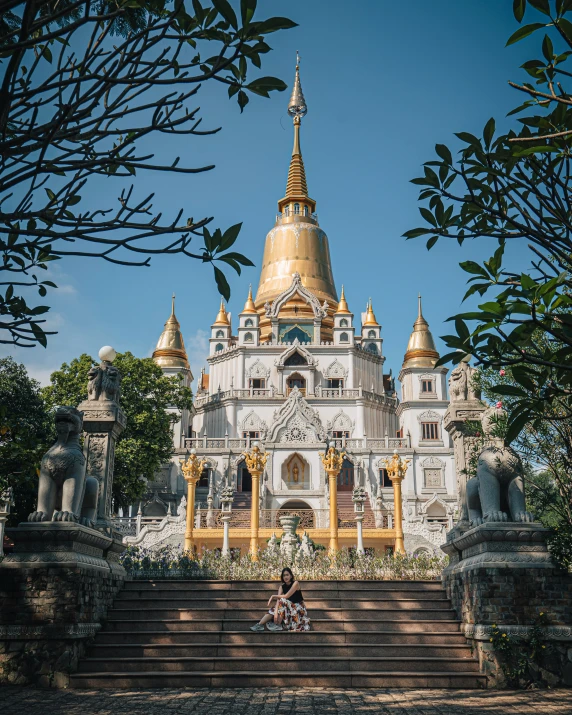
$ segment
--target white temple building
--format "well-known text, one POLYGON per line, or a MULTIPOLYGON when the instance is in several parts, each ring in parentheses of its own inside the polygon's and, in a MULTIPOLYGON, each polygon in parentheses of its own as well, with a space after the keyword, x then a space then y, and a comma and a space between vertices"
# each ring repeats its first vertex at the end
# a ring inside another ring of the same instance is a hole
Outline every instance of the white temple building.
POLYGON ((439 357, 419 297, 417 314, 398 378, 398 389, 390 371, 384 371, 382 328, 376 317, 371 298, 364 312, 354 316, 349 307, 352 296, 338 295, 331 264, 328 239, 317 218, 315 201, 309 197, 300 144, 301 119, 307 111, 297 66, 294 87, 288 110, 294 121, 294 146, 289 168, 285 197, 279 200, 276 221, 266 237, 261 273, 255 298, 249 289, 244 307, 234 318, 222 302, 210 330, 210 350, 196 385, 193 381, 174 304, 152 358, 169 374, 181 373, 186 384, 193 386, 195 396, 193 413, 183 413, 174 433, 174 456, 150 486, 147 500, 140 506, 143 517, 172 513, 186 490, 180 467, 181 460, 193 446, 208 464, 198 485, 196 525, 203 526, 201 513, 218 509, 220 489, 227 484, 235 489, 234 511, 243 515, 247 527, 251 482, 241 454, 256 440, 269 455, 261 487, 261 515, 291 510, 302 515, 302 526, 318 530, 325 525, 329 500, 327 481, 319 456, 328 440, 347 453, 338 481, 338 501, 341 523, 351 520, 353 487, 360 485, 366 490, 365 545, 383 548, 390 542, 383 538, 383 530, 391 527, 394 493, 383 466, 396 448, 403 458, 411 460, 403 484, 403 513, 406 550, 432 550, 445 540, 444 531, 451 527, 458 498, 452 442, 442 423, 448 405, 446 367, 434 367, 439 357))

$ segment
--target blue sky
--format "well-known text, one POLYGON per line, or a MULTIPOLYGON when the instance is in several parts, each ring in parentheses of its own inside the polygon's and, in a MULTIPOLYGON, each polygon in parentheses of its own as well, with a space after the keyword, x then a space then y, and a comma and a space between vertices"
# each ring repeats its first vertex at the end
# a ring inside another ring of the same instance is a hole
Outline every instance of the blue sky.
MULTIPOLYGON (((263 59, 262 74, 278 76, 292 85, 296 50, 300 50, 302 84, 309 110, 302 127, 302 147, 311 197, 316 198, 320 224, 329 237, 336 285, 344 284, 350 308, 358 317, 370 295, 383 332, 386 367, 398 373, 416 312, 416 293, 423 294, 424 312, 435 337, 450 331, 444 321, 459 308, 467 277, 458 266, 459 261, 488 257, 495 246, 482 240, 462 247, 445 242, 427 252, 423 240, 404 241, 402 232, 422 224, 418 213, 417 190, 408 180, 419 175, 422 163, 433 158, 435 142, 456 146, 454 131, 479 132, 493 114, 501 126, 506 126, 505 113, 521 101, 506 80, 522 78, 521 63, 535 54, 541 38, 505 49, 506 38, 516 29, 511 0, 410 0, 406 3, 383 0, 357 0, 351 4, 337 0, 258 0, 260 16, 285 15, 300 23, 296 29, 268 36, 274 51, 263 59)), ((253 96, 243 115, 220 83, 204 86, 198 98, 205 127, 223 126, 221 132, 211 137, 153 138, 153 150, 162 157, 181 156, 181 163, 194 166, 216 163, 214 171, 193 176, 137 175, 136 191, 142 196, 155 190, 155 207, 169 217, 184 207, 184 216, 215 216, 212 226, 225 228, 240 221, 244 223, 237 247, 258 265, 230 277, 232 293, 229 309, 234 315, 242 308, 250 282, 256 289, 265 236, 273 226, 277 200, 283 196, 292 142, 292 126, 286 112, 290 89, 266 99, 253 96)), ((46 384, 50 372, 84 351, 94 355, 104 343, 140 356, 150 355, 169 312, 171 292, 177 294, 177 310, 195 376, 204 362, 210 325, 216 315, 219 298, 210 267, 189 259, 159 257, 149 269, 116 267, 91 259, 69 259, 53 265, 52 276, 61 288, 49 294, 52 308, 48 325, 59 332, 49 339, 48 348, 16 349, 0 346, 0 355, 11 354, 27 366, 31 374, 46 384)), ((112 205, 118 192, 117 181, 99 183, 97 200, 112 205)))

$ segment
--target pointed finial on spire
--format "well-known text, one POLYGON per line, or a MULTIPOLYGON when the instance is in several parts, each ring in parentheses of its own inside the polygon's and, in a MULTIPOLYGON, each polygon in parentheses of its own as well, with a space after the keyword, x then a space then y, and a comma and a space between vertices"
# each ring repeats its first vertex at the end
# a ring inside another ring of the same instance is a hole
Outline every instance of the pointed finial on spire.
POLYGON ((214 325, 229 325, 229 321, 227 313, 224 304, 223 298, 221 298, 220 308, 215 321, 214 325))
POLYGON ((255 314, 257 313, 253 299, 252 294, 252 285, 249 286, 249 291, 247 299, 242 312, 245 313, 250 313, 255 314))
POLYGON ((175 294, 173 291, 172 298, 172 305, 171 316, 174 316, 175 314, 175 294))
POLYGON ((436 348, 433 337, 429 329, 429 325, 422 313, 422 304, 421 295, 419 292, 418 297, 418 315, 414 323, 413 328, 404 358, 403 367, 414 367, 433 368, 434 364, 439 358, 439 354, 436 348))
POLYGON ((379 323, 378 323, 372 308, 372 300, 370 296, 367 306, 366 318, 363 324, 363 326, 379 327, 379 323))
POLYGON ((341 295, 336 312, 338 314, 342 313, 346 314, 350 313, 347 302, 345 296, 344 286, 342 285, 341 295))
POLYGON ((296 60, 296 71, 294 84, 292 93, 288 107, 288 113, 294 120, 294 124, 299 124, 302 117, 306 115, 307 111, 307 107, 301 85, 299 71, 300 57, 297 51, 296 60))

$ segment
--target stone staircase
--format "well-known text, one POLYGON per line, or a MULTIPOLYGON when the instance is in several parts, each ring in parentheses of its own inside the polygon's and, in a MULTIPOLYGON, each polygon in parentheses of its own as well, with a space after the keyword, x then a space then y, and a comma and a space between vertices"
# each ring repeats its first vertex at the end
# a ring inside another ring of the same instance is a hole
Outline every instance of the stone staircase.
POLYGON ((312 632, 249 632, 249 628, 267 609, 267 598, 278 590, 276 582, 168 581, 129 581, 117 598, 105 624, 70 683, 73 688, 281 687, 472 688, 485 687, 487 678, 481 674, 440 583, 427 581, 316 581, 302 584, 312 624, 312 632))
MULTIPOLYGON (((351 522, 355 527, 354 506, 352 499, 352 492, 337 491, 337 497, 338 513, 343 521, 351 522)), ((366 493, 366 499, 364 503, 364 511, 363 528, 375 528, 375 516, 370 503, 369 495, 366 493)))

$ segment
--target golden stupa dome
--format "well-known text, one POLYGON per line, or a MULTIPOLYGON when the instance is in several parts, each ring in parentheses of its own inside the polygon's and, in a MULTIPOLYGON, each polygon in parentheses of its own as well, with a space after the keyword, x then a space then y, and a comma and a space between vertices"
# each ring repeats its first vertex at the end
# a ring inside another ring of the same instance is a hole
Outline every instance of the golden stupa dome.
POLYGON ((368 303, 365 320, 362 327, 380 327, 376 319, 372 306, 372 302, 371 297, 368 303))
POLYGON ((171 313, 165 324, 162 332, 152 356, 155 363, 161 367, 178 368, 189 369, 188 359, 179 323, 175 315, 175 296, 173 293, 172 300, 172 308, 171 313))
POLYGON ((404 359, 403 368, 410 367, 420 367, 432 369, 440 356, 436 348, 433 337, 429 329, 429 326, 422 313, 421 294, 418 297, 418 316, 413 326, 413 331, 410 337, 404 359))
POLYGON ((223 299, 221 298, 220 308, 213 325, 220 325, 229 326, 230 324, 229 320, 228 315, 225 308, 223 299))
POLYGON ((257 313, 255 305, 253 300, 252 293, 252 286, 249 286, 249 291, 248 296, 243 309, 242 313, 256 314, 257 313))

